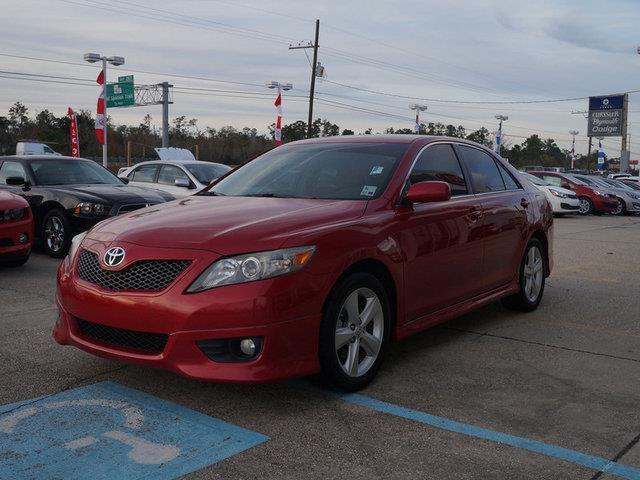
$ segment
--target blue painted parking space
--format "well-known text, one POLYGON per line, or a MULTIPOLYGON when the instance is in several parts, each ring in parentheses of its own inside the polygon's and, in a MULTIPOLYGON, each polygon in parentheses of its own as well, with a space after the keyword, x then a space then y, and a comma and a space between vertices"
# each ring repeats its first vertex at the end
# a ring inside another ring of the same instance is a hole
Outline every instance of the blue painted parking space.
POLYGON ((0 406, 0 478, 52 478, 105 480, 116 478, 124 480, 143 478, 169 479, 184 475, 232 456, 266 441, 268 437, 113 382, 101 382, 51 395, 7 405, 0 406))
POLYGON ((516 436, 441 417, 382 401, 360 394, 346 394, 339 397, 347 402, 391 415, 414 421, 444 430, 527 450, 539 454, 555 458, 591 469, 596 471, 631 480, 640 480, 640 469, 603 458, 586 454, 528 438, 516 436))

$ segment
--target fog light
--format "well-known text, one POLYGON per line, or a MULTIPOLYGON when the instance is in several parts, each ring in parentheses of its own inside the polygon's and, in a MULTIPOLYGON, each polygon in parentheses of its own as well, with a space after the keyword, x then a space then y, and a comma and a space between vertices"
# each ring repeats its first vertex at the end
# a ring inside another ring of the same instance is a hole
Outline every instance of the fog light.
POLYGON ((29 237, 27 233, 22 233, 19 235, 19 239, 18 239, 20 244, 24 244, 28 242, 29 237))
POLYGON ((256 350, 256 346, 254 341, 252 339, 246 338, 248 339, 242 339, 240 343, 240 349, 243 354, 250 357, 254 356, 256 350))

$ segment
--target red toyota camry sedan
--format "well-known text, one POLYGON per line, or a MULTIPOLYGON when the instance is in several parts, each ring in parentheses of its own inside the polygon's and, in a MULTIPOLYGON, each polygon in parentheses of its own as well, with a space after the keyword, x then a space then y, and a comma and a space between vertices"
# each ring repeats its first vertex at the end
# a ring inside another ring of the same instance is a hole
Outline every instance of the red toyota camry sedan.
POLYGON ((362 388, 377 374, 391 339, 400 339, 501 298, 508 307, 529 312, 539 305, 552 264, 552 210, 544 195, 488 149, 468 141, 438 136, 366 136, 322 138, 290 143, 271 150, 221 178, 197 195, 107 219, 73 240, 68 257, 61 263, 57 277, 59 317, 54 329, 55 340, 107 358, 169 369, 191 378, 219 381, 261 382, 316 373, 329 387, 348 391, 362 388))

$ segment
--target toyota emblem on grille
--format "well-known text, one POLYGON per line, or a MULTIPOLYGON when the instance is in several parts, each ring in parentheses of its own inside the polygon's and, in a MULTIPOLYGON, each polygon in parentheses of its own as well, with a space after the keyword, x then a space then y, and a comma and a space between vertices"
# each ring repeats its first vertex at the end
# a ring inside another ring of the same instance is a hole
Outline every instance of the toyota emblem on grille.
POLYGON ((120 265, 123 261, 125 257, 125 250, 121 247, 113 247, 108 250, 104 253, 103 259, 104 263, 108 266, 115 266, 120 265))

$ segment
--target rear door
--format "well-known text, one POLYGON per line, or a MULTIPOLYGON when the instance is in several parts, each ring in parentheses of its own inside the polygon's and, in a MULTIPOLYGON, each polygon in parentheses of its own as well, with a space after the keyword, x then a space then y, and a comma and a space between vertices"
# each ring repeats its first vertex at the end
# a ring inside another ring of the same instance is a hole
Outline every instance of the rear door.
POLYGON ((129 180, 129 184, 143 187, 156 188, 155 184, 159 168, 158 164, 147 164, 145 165, 140 165, 134 168, 127 176, 129 180))
POLYGON ((405 300, 407 319, 412 320, 467 299, 479 292, 478 277, 481 271, 482 251, 482 239, 480 233, 480 202, 469 190, 469 186, 452 145, 447 142, 427 145, 417 157, 408 179, 410 183, 437 180, 449 183, 452 193, 451 199, 445 202, 417 203, 397 215, 401 226, 399 238, 406 256, 405 263, 405 300))
POLYGON ((481 204, 482 216, 483 255, 481 281, 485 292, 504 285, 511 281, 519 271, 522 253, 528 232, 527 224, 528 210, 531 201, 529 195, 512 175, 493 156, 479 148, 460 144, 455 146, 460 155, 469 174, 474 191, 481 204))
POLYGON ((175 181, 179 179, 188 182, 190 187, 192 186, 192 182, 184 171, 180 167, 173 165, 162 165, 158 177, 156 187, 173 195, 176 197, 184 197, 196 192, 196 190, 186 187, 176 186, 175 181))

